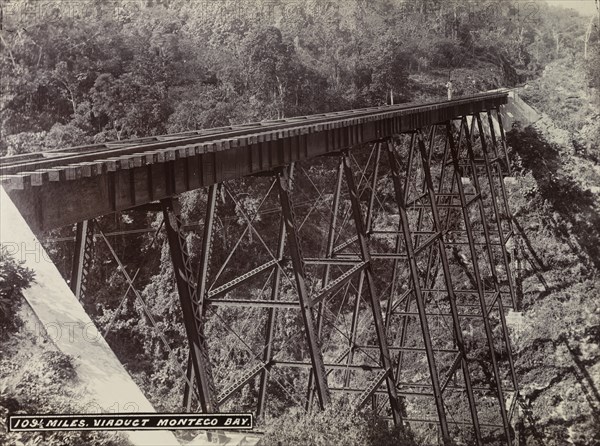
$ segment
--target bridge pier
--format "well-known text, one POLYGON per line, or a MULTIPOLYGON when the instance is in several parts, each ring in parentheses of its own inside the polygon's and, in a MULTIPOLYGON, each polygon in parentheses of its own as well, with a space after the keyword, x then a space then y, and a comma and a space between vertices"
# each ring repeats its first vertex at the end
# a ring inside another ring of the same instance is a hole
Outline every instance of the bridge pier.
MULTIPOLYGON (((451 369, 446 376, 441 391, 443 392, 448 384, 451 376, 460 368, 462 368, 463 376, 474 433, 476 444, 482 444, 481 431, 469 368, 469 362, 460 322, 460 318, 457 306, 457 298, 455 292, 443 235, 438 240, 438 253, 443 272, 453 324, 454 345, 458 348, 458 353, 451 369)), ((434 131, 432 131, 430 150, 428 155, 421 133, 419 131, 419 149, 425 176, 425 183, 429 197, 433 222, 433 230, 442 234, 444 233, 437 204, 438 200, 434 187, 430 166, 433 150, 433 142, 434 131)), ((429 279, 429 272, 431 268, 433 253, 433 248, 430 252, 430 260, 428 264, 428 271, 425 277, 429 279)))
POLYGON ((316 390, 319 400, 319 404, 322 409, 330 403, 330 398, 325 368, 312 310, 312 306, 306 285, 306 275, 300 240, 295 220, 293 207, 289 192, 290 185, 286 170, 282 169, 277 175, 277 181, 283 220, 286 231, 289 248, 303 322, 309 350, 316 390))
MULTIPOLYGON (((371 257, 357 190, 347 150, 342 155, 342 161, 350 198, 352 213, 358 239, 361 261, 367 264, 363 272, 369 302, 372 310, 378 345, 380 350, 381 358, 392 415, 395 424, 398 425, 402 421, 395 382, 393 375, 393 371, 390 353, 387 341, 387 335, 385 331, 379 299, 375 289, 373 272, 371 262, 371 257)), ((379 158, 380 149, 378 146, 377 153, 377 158, 379 158)), ((374 392, 378 385, 371 390, 374 392)), ((357 301, 361 295, 357 294, 357 301)), ((378 166, 378 159, 375 164, 378 166)), ((374 175, 376 178, 376 171, 374 175)))
POLYGON ((500 372, 494 344, 494 339, 490 322, 489 315, 495 303, 498 305, 500 313, 502 313, 502 297, 499 290, 494 258, 491 248, 492 243, 487 223, 479 180, 478 170, 472 145, 472 133, 469 128, 466 116, 460 120, 460 128, 464 130, 468 163, 466 167, 461 164, 461 147, 455 144, 454 137, 450 124, 447 125, 447 131, 450 148, 450 152, 455 172, 461 173, 460 178, 457 174, 457 188, 461 203, 463 216, 470 254, 472 269, 476 284, 476 289, 479 300, 484 328, 489 351, 496 394, 505 435, 504 439, 508 445, 512 445, 511 427, 505 404, 500 372), (483 243, 486 248, 495 297, 489 308, 486 299, 485 286, 482 277, 473 228, 473 223, 470 216, 469 207, 475 201, 479 204, 480 223, 483 229, 485 241, 483 243), (467 200, 462 177, 467 174, 465 167, 470 171, 475 193, 476 200, 467 200))
MULTIPOLYGON (((341 159, 336 169, 336 185, 333 198, 332 207, 332 213, 330 217, 328 231, 327 242, 325 256, 326 259, 332 259, 335 239, 335 228, 337 224, 343 178, 343 165, 341 159)), ((314 384, 314 375, 311 370, 309 374, 306 409, 307 411, 311 410, 313 403, 315 391, 314 384)), ((322 301, 317 304, 317 336, 321 339, 323 328, 323 303, 322 301)), ((323 287, 327 287, 330 281, 331 268, 332 264, 326 263, 323 268, 322 282, 323 287)), ((354 340, 350 339, 347 353, 349 364, 351 361, 351 357, 353 350, 354 340)), ((359 309, 357 300, 353 310, 352 325, 354 327, 359 309)), ((361 282, 359 289, 363 286, 361 282)))
MULTIPOLYGON (((163 207, 164 225, 166 230, 177 287, 184 318, 184 323, 188 339, 193 373, 188 372, 187 376, 195 379, 199 395, 200 405, 203 413, 209 413, 218 412, 218 404, 215 398, 213 380, 203 327, 204 301, 204 281, 198 283, 199 293, 193 282, 193 270, 189 260, 185 237, 181 230, 181 219, 176 201, 172 199, 166 199, 161 201, 163 207)), ((214 204, 216 193, 216 185, 212 185, 209 194, 209 203, 206 216, 205 235, 209 235, 205 240, 206 244, 203 248, 200 272, 200 280, 204 277, 208 263, 210 236, 212 229, 212 220, 214 213, 214 204)), ((186 397, 186 405, 190 408, 191 398, 189 393, 186 397)))
MULTIPOLYGON (((265 339, 263 357, 263 363, 268 365, 271 361, 273 356, 273 347, 272 347, 275 331, 275 322, 277 314, 277 308, 273 307, 268 309, 265 331, 265 339)), ((257 417, 265 416, 267 395, 267 389, 269 373, 268 368, 263 368, 261 373, 257 409, 257 417)), ((280 220, 276 256, 279 262, 283 261, 286 238, 286 229, 283 216, 280 220)), ((282 277, 282 272, 281 268, 275 268, 272 281, 271 288, 270 300, 275 301, 279 295, 282 277)), ((290 178, 293 174, 293 164, 290 168, 290 178)))

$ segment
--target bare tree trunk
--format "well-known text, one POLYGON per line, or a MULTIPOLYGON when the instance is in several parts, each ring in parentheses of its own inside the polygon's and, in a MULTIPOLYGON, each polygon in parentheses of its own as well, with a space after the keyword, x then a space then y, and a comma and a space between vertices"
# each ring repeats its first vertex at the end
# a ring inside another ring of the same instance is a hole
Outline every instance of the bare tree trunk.
POLYGON ((453 12, 454 18, 452 29, 452 38, 455 39, 457 38, 457 11, 456 9, 457 7, 455 3, 453 12))
POLYGON ((71 103, 73 110, 73 115, 75 115, 76 111, 76 103, 74 94, 73 89, 69 86, 67 82, 61 79, 57 78, 57 81, 61 83, 65 88, 67 91, 69 95, 69 99, 71 103))
POLYGON ((587 56, 588 44, 591 34, 592 30, 592 25, 594 20, 593 16, 589 23, 584 36, 584 60, 587 60, 587 56))
POLYGON ((584 60, 587 60, 587 55, 588 41, 586 38, 584 41, 584 60))

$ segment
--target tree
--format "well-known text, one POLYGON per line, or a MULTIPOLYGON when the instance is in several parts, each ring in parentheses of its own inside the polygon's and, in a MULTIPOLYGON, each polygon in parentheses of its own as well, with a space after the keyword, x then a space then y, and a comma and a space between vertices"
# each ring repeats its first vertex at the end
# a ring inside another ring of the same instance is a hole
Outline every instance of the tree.
POLYGON ((249 92, 265 103, 274 105, 277 112, 277 118, 284 117, 284 102, 295 82, 294 61, 294 48, 291 42, 283 38, 280 30, 274 27, 252 29, 245 37, 242 43, 242 50, 245 55, 244 65, 247 75, 249 92))
POLYGON ((381 103, 395 103, 402 102, 402 98, 408 93, 408 66, 409 56, 405 51, 401 43, 390 36, 375 43, 377 44, 370 53, 369 64, 372 72, 370 89, 374 96, 369 102, 372 104, 381 103))
POLYGON ((21 291, 29 287, 34 278, 34 272, 28 268, 22 266, 25 261, 17 261, 8 253, 6 248, 2 247, 0 250, 0 341, 5 340, 8 335, 19 326, 19 319, 16 314, 21 302, 21 291))

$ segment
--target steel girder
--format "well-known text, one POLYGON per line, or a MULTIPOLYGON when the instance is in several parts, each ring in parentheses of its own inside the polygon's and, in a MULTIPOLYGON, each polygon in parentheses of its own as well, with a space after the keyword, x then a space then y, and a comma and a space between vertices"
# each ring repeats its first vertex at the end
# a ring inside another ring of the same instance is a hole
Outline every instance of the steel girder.
MULTIPOLYGON (((179 295, 184 318, 184 322, 189 343, 191 367, 188 376, 191 382, 196 382, 199 393, 200 406, 203 412, 208 413, 218 411, 218 403, 215 399, 214 385, 204 331, 204 282, 202 278, 206 271, 210 250, 210 236, 212 225, 216 185, 212 185, 209 191, 209 202, 206 216, 205 235, 209 234, 204 243, 201 259, 198 287, 194 283, 193 270, 188 253, 186 239, 181 230, 181 218, 178 204, 175 200, 167 199, 162 201, 164 223, 167 235, 177 288, 179 295)), ((186 404, 189 408, 192 400, 188 394, 186 404)))
POLYGON ((93 220, 85 220, 76 224, 76 235, 70 283, 71 290, 79 300, 84 300, 86 288, 86 280, 93 258, 93 252, 92 252, 94 240, 93 227, 93 220))
MULTIPOLYGON (((244 392, 244 404, 254 400, 256 413, 262 417, 269 409, 269 399, 290 400, 311 411, 315 395, 320 409, 339 397, 360 409, 370 400, 373 409, 397 423, 437 423, 443 444, 462 436, 481 444, 498 430, 509 445, 512 441, 511 420, 518 394, 504 307, 516 305, 508 245, 512 236, 512 224, 503 178, 509 166, 502 121, 497 110, 489 110, 482 121, 480 114, 442 123, 294 165, 264 175, 213 185, 207 190, 202 241, 198 253, 189 254, 176 199, 162 199, 164 221, 190 348, 184 404, 186 410, 195 410, 194 394, 202 411, 216 411, 244 392), (247 359, 241 369, 223 371, 218 363, 211 364, 211 350, 220 344, 209 321, 221 322, 236 344, 228 345, 229 354, 247 359), (230 321, 245 318, 261 328, 262 341, 230 321), (492 395, 498 411, 483 416, 481 407, 492 395), (240 263, 251 265, 245 274, 235 276, 240 263), (498 348, 506 349, 506 365, 499 360, 498 348), (433 402, 415 411, 415 400, 433 402), (458 420, 454 406, 471 416, 458 420), (506 402, 507 382, 513 395, 510 406, 506 402), (417 318, 419 328, 413 330, 410 319, 417 318), (262 292, 251 294, 262 283, 262 292), (501 347, 493 332, 500 333, 501 347), (408 379, 423 374, 421 381, 408 379), (418 358, 407 362, 407 354, 418 358)), ((78 227, 76 259, 82 258, 90 247, 84 226, 78 227)), ((82 283, 82 262, 77 259, 73 283, 82 283)))

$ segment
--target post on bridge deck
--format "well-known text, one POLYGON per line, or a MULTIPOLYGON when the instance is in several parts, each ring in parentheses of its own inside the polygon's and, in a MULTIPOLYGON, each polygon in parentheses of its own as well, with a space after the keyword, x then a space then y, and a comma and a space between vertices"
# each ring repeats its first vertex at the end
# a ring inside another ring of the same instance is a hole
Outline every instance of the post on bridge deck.
MULTIPOLYGON (((176 199, 170 198, 161 200, 165 225, 178 292, 183 312, 184 322, 189 343, 191 362, 193 369, 193 375, 187 374, 194 377, 197 386, 201 409, 205 413, 218 412, 218 405, 216 401, 213 381, 205 338, 203 332, 202 320, 203 314, 204 287, 199 283, 200 290, 197 290, 193 283, 193 272, 191 267, 187 250, 185 237, 181 230, 181 220, 176 199)), ((212 220, 214 213, 214 203, 216 195, 216 185, 212 185, 209 194, 209 207, 207 213, 207 222, 212 220)), ((203 258, 209 256, 209 251, 203 248, 203 258)), ((188 407, 192 402, 189 394, 186 401, 188 407)))

